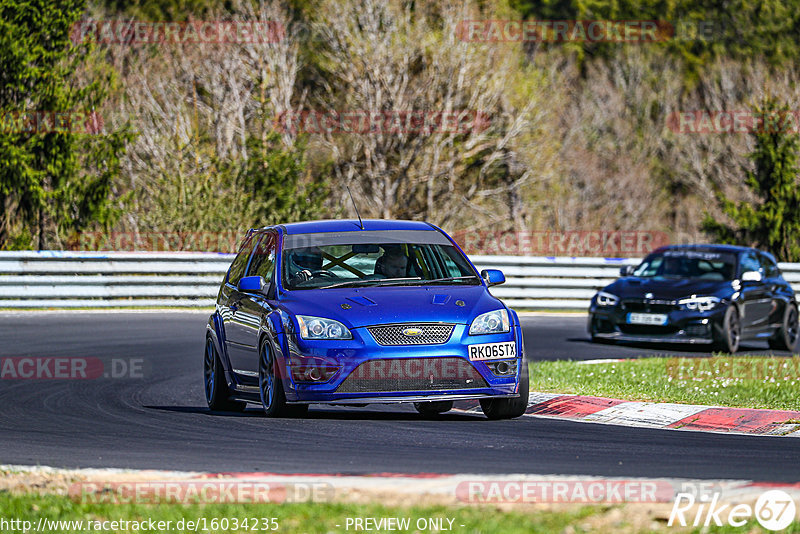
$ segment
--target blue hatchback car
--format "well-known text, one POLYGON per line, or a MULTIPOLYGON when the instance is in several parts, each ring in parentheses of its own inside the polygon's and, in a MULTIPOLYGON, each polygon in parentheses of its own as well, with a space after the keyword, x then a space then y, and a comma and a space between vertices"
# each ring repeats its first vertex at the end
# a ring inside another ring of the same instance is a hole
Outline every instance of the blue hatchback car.
POLYGON ((220 288, 215 309, 207 324, 204 367, 206 399, 211 410, 243 410, 247 402, 260 403, 267 416, 302 416, 311 404, 365 405, 371 403, 412 403, 421 414, 432 415, 449 411, 456 400, 478 399, 486 416, 494 420, 522 416, 528 402, 528 370, 524 360, 522 336, 517 314, 488 292, 488 287, 505 282, 502 271, 492 270, 478 272, 455 242, 441 229, 423 222, 376 220, 339 220, 286 224, 249 231, 220 288))

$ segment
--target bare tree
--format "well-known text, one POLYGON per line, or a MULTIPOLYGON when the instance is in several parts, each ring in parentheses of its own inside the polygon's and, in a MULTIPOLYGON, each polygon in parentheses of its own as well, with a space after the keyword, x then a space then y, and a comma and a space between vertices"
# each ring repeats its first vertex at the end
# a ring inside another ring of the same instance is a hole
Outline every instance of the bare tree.
MULTIPOLYGON (((125 71, 125 93, 120 105, 121 116, 130 119, 137 134, 125 163, 135 205, 125 225, 134 230, 235 230, 241 225, 240 214, 247 212, 249 198, 236 178, 248 157, 248 136, 263 137, 271 131, 274 117, 302 100, 295 95, 295 82, 298 69, 298 49, 296 36, 284 6, 275 0, 254 6, 246 1, 241 4, 233 21, 273 24, 282 31, 278 39, 260 38, 242 42, 196 43, 166 43, 155 51, 142 47, 125 47, 122 54, 117 50, 119 68, 125 71)), ((294 139, 288 135, 282 140, 289 149, 294 139)))
POLYGON ((454 113, 479 118, 467 131, 375 131, 362 134, 328 132, 322 141, 334 157, 336 177, 343 183, 351 184, 369 215, 382 217, 423 218, 441 224, 486 224, 487 220, 525 224, 526 209, 521 191, 538 172, 530 164, 536 162, 520 156, 520 141, 534 131, 543 116, 541 96, 535 91, 513 96, 508 77, 520 57, 518 49, 461 41, 457 25, 476 15, 461 3, 444 3, 434 15, 400 1, 328 2, 316 27, 324 42, 320 50, 326 70, 320 77, 326 89, 314 103, 327 111, 454 113), (502 209, 493 206, 499 199, 502 209))

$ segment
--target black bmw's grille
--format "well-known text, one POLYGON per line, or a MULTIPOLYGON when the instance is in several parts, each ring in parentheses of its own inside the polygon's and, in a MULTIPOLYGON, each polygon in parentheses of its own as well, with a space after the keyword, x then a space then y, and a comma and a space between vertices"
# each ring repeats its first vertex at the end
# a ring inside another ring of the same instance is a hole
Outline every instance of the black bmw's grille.
POLYGON ((658 313, 668 313, 676 309, 675 302, 670 300, 635 299, 627 299, 622 301, 622 309, 626 311, 633 312, 658 313))
POLYGON ((484 388, 488 387, 485 380, 469 361, 456 357, 445 357, 441 358, 411 358, 370 360, 359 365, 343 382, 336 391, 340 393, 392 392, 429 391, 484 388))
POLYGON ((454 326, 453 324, 432 323, 422 323, 420 324, 407 324, 385 325, 366 327, 378 344, 386 346, 421 345, 430 345, 447 343, 452 333, 454 326))
POLYGON ((620 324, 619 327, 624 334, 635 335, 650 335, 654 336, 675 334, 679 331, 678 327, 670 325, 646 325, 624 324, 620 324))

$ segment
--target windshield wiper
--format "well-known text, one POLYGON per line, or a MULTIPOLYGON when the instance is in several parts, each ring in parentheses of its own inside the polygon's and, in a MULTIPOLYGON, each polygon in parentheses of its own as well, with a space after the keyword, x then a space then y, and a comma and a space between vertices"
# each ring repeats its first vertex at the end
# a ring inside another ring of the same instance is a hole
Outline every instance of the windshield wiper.
POLYGON ((424 285, 437 283, 454 281, 463 280, 478 280, 477 276, 471 275, 466 275, 468 276, 449 277, 427 280, 421 280, 420 283, 424 285))
POLYGON ((419 277, 414 277, 412 278, 397 278, 375 279, 366 279, 343 282, 327 286, 321 287, 318 289, 326 289, 346 287, 353 287, 371 284, 382 285, 397 285, 397 283, 405 283, 409 281, 420 281, 419 277), (387 284, 384 282, 391 282, 387 284))

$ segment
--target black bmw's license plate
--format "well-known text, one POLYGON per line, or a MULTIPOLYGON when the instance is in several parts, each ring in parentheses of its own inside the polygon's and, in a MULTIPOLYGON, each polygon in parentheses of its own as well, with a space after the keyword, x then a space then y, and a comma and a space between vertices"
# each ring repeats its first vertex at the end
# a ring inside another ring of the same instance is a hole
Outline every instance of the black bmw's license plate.
POLYGON ((668 321, 668 316, 664 314, 634 313, 629 313, 627 316, 627 324, 654 325, 666 325, 668 321))

